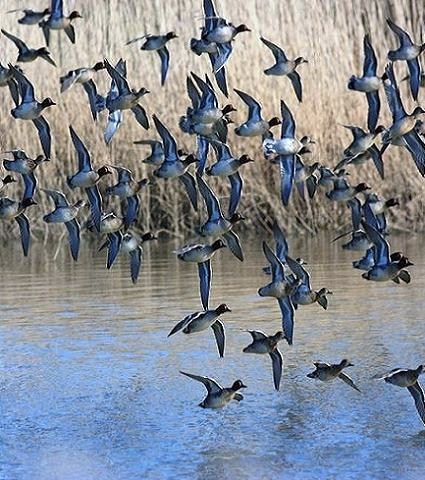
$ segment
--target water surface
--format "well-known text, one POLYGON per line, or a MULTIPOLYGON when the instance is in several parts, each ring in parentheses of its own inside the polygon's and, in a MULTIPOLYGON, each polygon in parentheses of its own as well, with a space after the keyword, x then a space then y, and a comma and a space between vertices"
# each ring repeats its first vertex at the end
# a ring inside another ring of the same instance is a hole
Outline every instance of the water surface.
POLYGON ((242 354, 241 349, 251 341, 244 329, 260 329, 270 334, 280 329, 279 309, 274 299, 260 299, 255 291, 268 280, 260 270, 264 264, 260 239, 245 244, 246 262, 240 263, 226 251, 219 252, 213 262, 212 306, 225 301, 233 311, 223 316, 227 331, 226 357, 219 359, 211 330, 190 336, 179 334, 167 339, 168 332, 183 316, 199 309, 197 272, 194 266, 181 263, 172 254, 175 244, 152 244, 145 252, 145 264, 137 287, 130 283, 127 261, 121 257, 110 273, 105 271, 101 255, 83 250, 79 264, 72 264, 65 247, 55 262, 36 244, 29 259, 23 260, 20 251, 3 246, 0 256, 2 270, 0 344, 0 478, 5 480, 178 479, 295 479, 422 478, 425 467, 425 433, 408 392, 372 379, 373 375, 398 366, 415 367, 425 360, 424 336, 425 244, 424 237, 392 237, 393 250, 404 250, 414 262, 411 285, 373 284, 366 281, 350 266, 356 255, 329 244, 326 238, 292 240, 292 252, 308 261, 314 287, 326 286, 334 292, 327 312, 315 304, 297 311, 293 348, 281 343, 285 363, 280 393, 274 392, 269 357, 242 354), (217 412, 197 407, 204 395, 203 386, 179 374, 179 370, 210 376, 227 386, 240 377, 247 386, 244 401, 217 412), (346 356, 356 365, 348 371, 363 391, 359 394, 341 381, 325 384, 306 378, 314 360, 338 362, 346 356))

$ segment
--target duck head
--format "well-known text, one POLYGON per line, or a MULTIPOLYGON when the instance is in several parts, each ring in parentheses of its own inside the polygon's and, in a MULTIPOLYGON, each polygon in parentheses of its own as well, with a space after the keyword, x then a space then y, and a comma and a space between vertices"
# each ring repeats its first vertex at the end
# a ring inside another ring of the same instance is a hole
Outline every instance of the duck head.
POLYGON ((76 208, 79 209, 85 207, 87 204, 88 203, 84 200, 80 200, 78 201, 74 204, 75 209, 76 208))
POLYGON ((214 251, 215 251, 222 248, 226 248, 226 246, 224 242, 221 239, 217 239, 211 246, 214 251))
POLYGON ((97 62, 93 67, 94 70, 97 71, 107 68, 106 67, 104 62, 97 62))
POLYGON ((154 240, 157 240, 158 238, 154 233, 149 231, 150 232, 146 232, 148 233, 143 234, 141 238, 143 242, 154 240))
POLYGON ((285 338, 285 335, 283 331, 278 331, 273 335, 273 339, 277 342, 278 342, 282 340, 285 338))
POLYGON ((352 364, 349 360, 345 359, 343 359, 340 363, 340 367, 345 368, 350 366, 354 366, 354 364, 352 364))
POLYGON ((415 265, 411 262, 409 260, 407 257, 403 256, 398 262, 398 267, 401 269, 409 266, 413 266, 415 265))
POLYGON ((356 193, 358 193, 372 189, 365 183, 363 182, 359 184, 355 187, 355 189, 356 193))
POLYGON ((231 388, 235 392, 243 388, 247 388, 247 386, 243 384, 244 383, 240 380, 236 380, 233 384, 231 388))
POLYGON ((225 115, 235 111, 237 111, 235 107, 234 109, 234 106, 230 104, 226 104, 222 110, 223 115, 225 115))
POLYGON ((231 312, 231 309, 225 304, 220 304, 215 310, 215 312, 219 315, 220 315, 227 312, 231 312))
POLYGON ((412 116, 417 117, 425 113, 425 111, 422 107, 418 106, 413 110, 412 115, 412 116))
POLYGON ((46 161, 50 161, 50 159, 49 158, 42 155, 38 155, 35 159, 35 163, 38 164, 39 164, 46 161))
POLYGON ((4 185, 5 184, 9 184, 17 181, 15 179, 14 177, 10 175, 6 175, 3 180, 4 185))
POLYGON ((32 198, 26 198, 22 200, 21 205, 24 208, 26 208, 33 205, 37 205, 37 201, 36 203, 32 198))
POLYGON ((40 47, 42 48, 37 49, 37 53, 41 55, 45 55, 50 56, 51 54, 49 50, 45 47, 40 47))
POLYGON ((421 365, 418 366, 416 370, 416 371, 418 374, 419 375, 425 372, 425 366, 421 364, 421 365))
POLYGON ((42 13, 44 14, 42 15, 46 15, 45 16, 50 14, 51 12, 50 8, 45 8, 42 13))
POLYGON ((307 60, 302 57, 299 57, 295 59, 295 63, 297 66, 304 63, 308 63, 308 60, 307 60))
POLYGON ((251 29, 247 26, 245 24, 241 24, 235 28, 236 32, 236 33, 249 32, 251 32, 251 29))
POLYGON ((50 97, 46 97, 41 103, 41 105, 44 109, 45 108, 56 105, 56 104, 50 97))
POLYGON ((81 14, 77 11, 73 11, 69 16, 69 19, 72 20, 78 18, 83 18, 81 14))
POLYGON ((255 161, 248 156, 249 155, 243 154, 239 159, 240 164, 242 165, 248 163, 253 162, 255 161))
POLYGON ((169 40, 176 38, 178 38, 178 36, 175 32, 171 31, 166 34, 166 39, 169 40))
POLYGON ((399 200, 396 198, 391 198, 385 202, 386 207, 391 208, 389 207, 400 206, 399 200))
POLYGON ((198 160, 194 154, 190 154, 188 155, 187 155, 185 160, 183 161, 182 162, 187 166, 193 163, 199 162, 198 161, 198 160))
POLYGON ((387 129, 384 126, 380 125, 379 126, 378 125, 374 131, 375 136, 376 135, 384 132, 387 129))
POLYGON ((144 87, 142 87, 137 91, 133 91, 138 98, 139 96, 139 98, 145 95, 150 93, 150 91, 144 87))
POLYGON ((268 122, 268 124, 270 128, 281 124, 282 122, 280 121, 282 120, 277 117, 272 117, 268 122))
POLYGON ((403 256, 402 252, 393 252, 390 256, 390 258, 392 262, 396 262, 400 261, 403 257, 403 256))
POLYGON ((234 224, 240 221, 244 221, 245 219, 245 217, 241 214, 237 212, 236 212, 228 219, 231 224, 234 224))
POLYGON ((97 175, 98 173, 99 177, 102 177, 106 175, 112 174, 112 171, 106 166, 101 166, 97 171, 97 175))

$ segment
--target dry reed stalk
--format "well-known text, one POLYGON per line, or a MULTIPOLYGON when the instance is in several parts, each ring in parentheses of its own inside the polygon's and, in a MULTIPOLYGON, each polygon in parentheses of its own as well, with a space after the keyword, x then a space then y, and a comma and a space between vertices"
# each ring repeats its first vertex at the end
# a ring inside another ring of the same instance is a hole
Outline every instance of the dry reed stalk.
MULTIPOLYGON (((367 107, 364 95, 346 90, 349 75, 362 72, 362 39, 366 31, 370 32, 378 57, 379 73, 383 72, 387 51, 395 45, 395 38, 385 25, 385 17, 390 16, 419 39, 424 18, 424 2, 419 0, 306 0, 225 2, 217 0, 218 11, 235 23, 246 23, 254 31, 239 36, 234 43, 234 53, 228 64, 229 85, 254 95, 263 105, 265 119, 279 114, 279 101, 283 97, 293 111, 299 135, 309 134, 317 141, 310 160, 335 165, 340 160, 343 147, 351 139, 341 123, 366 126, 367 107), (291 58, 302 54, 310 63, 300 68, 304 91, 304 102, 298 105, 288 78, 266 77, 262 70, 273 63, 272 55, 258 39, 261 35, 282 46, 291 58)), ((60 95, 58 76, 78 67, 92 65, 106 56, 114 62, 123 56, 128 62, 128 76, 132 85, 147 87, 152 93, 142 100, 149 113, 155 113, 167 124, 186 150, 195 150, 195 139, 178 132, 178 119, 189 103, 185 90, 185 78, 190 70, 202 74, 211 72, 208 60, 190 53, 188 46, 190 38, 199 34, 202 12, 202 0, 101 0, 95 1, 67 0, 68 10, 77 8, 85 18, 75 22, 78 43, 73 47, 64 35, 53 31, 51 51, 60 68, 55 69, 41 60, 24 66, 26 73, 33 83, 39 98, 50 96, 60 104, 46 113, 53 135, 53 160, 38 171, 39 185, 45 188, 58 188, 70 193, 65 184, 65 176, 76 170, 77 160, 69 138, 68 125, 72 124, 91 152, 95 167, 105 163, 122 165, 133 170, 137 179, 150 175, 150 168, 141 162, 146 150, 131 143, 136 139, 157 137, 154 127, 146 133, 127 112, 124 121, 109 149, 103 142, 104 114, 96 125, 91 119, 85 94, 79 85, 60 95), (171 67, 165 87, 161 88, 159 82, 160 63, 156 53, 140 51, 137 45, 125 46, 126 40, 145 33, 163 33, 175 30, 180 38, 170 43, 171 67)), ((346 222, 348 215, 344 207, 332 205, 321 192, 310 204, 303 203, 294 192, 291 208, 283 209, 279 197, 278 170, 262 158, 259 142, 245 141, 231 133, 229 143, 236 154, 249 153, 256 161, 242 170, 245 183, 241 211, 250 213, 246 226, 253 230, 264 224, 265 219, 278 217, 287 230, 315 232, 322 229, 334 229, 346 222)), ((400 149, 390 147, 385 156, 386 180, 381 181, 371 166, 361 168, 351 176, 353 182, 366 180, 381 196, 400 196, 402 207, 396 213, 395 225, 400 229, 425 229, 424 202, 425 187, 409 156, 400 149)), ((142 193, 141 229, 156 228, 180 236, 199 223, 199 216, 194 215, 179 181, 157 182, 142 193)), ((41 151, 33 125, 13 119, 9 114, 12 103, 7 89, 1 88, 0 145, 2 150, 20 147, 35 156, 41 151)), ((44 44, 40 28, 17 25, 16 15, 2 15, 2 27, 36 47, 44 44)), ((35 236, 42 237, 46 231, 40 218, 51 207, 44 195, 38 194, 39 207, 29 210, 35 236)), ((16 48, 4 37, 0 35, 0 60, 4 63, 16 60, 16 48)), ((245 120, 246 108, 232 92, 230 100, 239 110, 234 117, 236 122, 245 120)), ((104 93, 110 84, 107 73, 98 74, 97 82, 100 92, 104 93)), ((211 184, 221 195, 228 196, 228 184, 211 179, 211 184)), ((384 95, 381 91, 382 123, 388 124, 390 119, 384 95)), ((6 9, 28 7, 26 0, 9 0, 6 9)), ((407 110, 414 108, 406 87, 402 85, 407 110)), ((11 233, 11 227, 2 222, 1 236, 8 237, 11 233)), ((31 8, 44 8, 46 0, 33 0, 31 8)), ((405 65, 396 65, 398 77, 405 74, 405 65)), ((69 196, 76 200, 80 193, 74 192, 69 196)))

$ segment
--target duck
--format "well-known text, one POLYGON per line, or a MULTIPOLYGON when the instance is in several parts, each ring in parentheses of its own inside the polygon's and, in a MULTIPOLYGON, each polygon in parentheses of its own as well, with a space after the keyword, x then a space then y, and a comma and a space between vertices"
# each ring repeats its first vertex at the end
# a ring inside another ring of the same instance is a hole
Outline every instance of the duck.
POLYGON ((145 186, 149 184, 149 180, 145 178, 139 181, 135 181, 131 171, 123 167, 117 166, 112 166, 118 173, 118 183, 106 189, 106 194, 110 196, 116 196, 123 200, 125 200, 127 204, 125 215, 124 217, 125 227, 127 230, 137 220, 139 209, 139 203, 138 194, 145 186))
MULTIPOLYGON (((123 118, 123 112, 120 110, 115 110, 113 111, 109 111, 106 127, 104 131, 104 138, 106 145, 109 145, 120 126, 123 118)), ((107 97, 97 96, 96 107, 97 114, 107 108, 108 105, 121 95, 117 84, 112 77, 109 90, 106 96, 107 97)), ((121 58, 115 65, 115 69, 124 77, 126 77, 127 73, 126 61, 121 58)), ((136 113, 140 121, 143 121, 149 128, 149 120, 144 118, 142 110, 136 108, 136 113)))
POLYGON ((229 179, 231 189, 228 215, 231 216, 235 214, 239 204, 242 192, 243 184, 242 178, 239 172, 240 166, 253 162, 253 160, 248 155, 244 154, 238 158, 233 155, 228 145, 215 140, 209 140, 209 142, 213 147, 216 157, 216 163, 207 168, 205 171, 207 175, 221 177, 226 177, 229 179))
POLYGON ((99 251, 107 247, 106 269, 111 269, 120 252, 124 235, 121 230, 124 228, 124 219, 118 216, 113 212, 106 213, 105 211, 101 213, 99 228, 97 228, 92 217, 86 223, 86 228, 92 232, 94 231, 100 235, 104 234, 108 239, 100 246, 99 251))
POLYGON ((344 156, 351 158, 364 153, 374 147, 379 151, 375 145, 375 142, 378 135, 385 131, 385 126, 384 128, 381 124, 372 131, 368 132, 364 131, 361 127, 349 125, 343 125, 344 128, 349 129, 353 136, 353 139, 351 143, 344 151, 344 156))
POLYGON ((61 94, 68 90, 76 84, 82 85, 88 97, 88 98, 93 120, 97 119, 99 97, 97 93, 97 88, 94 79, 96 73, 106 68, 104 62, 98 62, 92 66, 94 67, 82 67, 69 71, 64 75, 60 77, 61 94))
POLYGON ((399 40, 400 45, 397 50, 390 50, 388 53, 388 59, 391 61, 406 61, 409 71, 411 93, 414 100, 417 101, 421 79, 421 70, 418 58, 421 53, 425 50, 425 43, 418 45, 414 44, 410 36, 407 32, 397 25, 389 18, 387 18, 387 23, 389 27, 399 40))
POLYGON ((75 30, 72 24, 73 21, 78 18, 82 18, 82 15, 76 10, 71 12, 68 17, 63 14, 63 0, 51 0, 50 16, 46 20, 42 20, 39 25, 43 32, 47 46, 49 46, 50 38, 50 30, 64 30, 71 43, 75 44, 75 30))
POLYGON ((247 388, 241 380, 236 380, 230 388, 222 388, 214 379, 181 371, 180 373, 203 384, 207 390, 207 395, 199 405, 201 408, 211 408, 213 409, 222 408, 233 400, 239 401, 243 401, 243 395, 237 392, 243 388, 247 388))
POLYGON ((358 260, 356 260, 352 262, 353 268, 354 268, 366 271, 370 270, 374 265, 374 255, 375 257, 374 249, 374 245, 366 250, 366 252, 362 258, 358 260))
MULTIPOLYGON (((17 83, 14 78, 13 73, 10 69, 0 63, 0 87, 8 87, 13 101, 15 105, 19 103, 19 93, 17 83)), ((15 69, 21 70, 19 66, 15 65, 15 69)))
POLYGON ((130 259, 130 271, 132 283, 136 285, 140 272, 143 255, 143 244, 146 242, 158 239, 157 235, 150 231, 145 233, 141 236, 134 232, 128 231, 122 236, 121 232, 116 230, 115 232, 110 232, 106 241, 100 246, 99 251, 103 250, 104 248, 108 248, 108 258, 107 267, 111 268, 118 253, 127 253, 130 259), (113 239, 113 243, 111 246, 109 235, 114 234, 113 239), (116 247, 119 251, 115 252, 116 247))
POLYGON ((334 188, 326 193, 327 198, 333 201, 340 202, 346 202, 356 197, 357 194, 370 190, 370 187, 366 183, 362 182, 355 186, 350 186, 347 181, 343 178, 338 177, 333 180, 334 184, 334 188))
POLYGON ((343 369, 354 365, 347 359, 343 359, 339 364, 331 364, 323 362, 313 362, 313 365, 317 368, 306 376, 309 378, 316 379, 325 382, 331 381, 337 378, 341 379, 351 387, 360 393, 361 391, 354 382, 348 375, 343 372, 343 369))
POLYGON ((136 284, 139 276, 143 254, 143 244, 146 242, 158 239, 157 235, 152 232, 147 232, 140 236, 132 232, 128 232, 122 237, 121 250, 123 253, 127 253, 130 257, 130 270, 132 283, 136 284))
POLYGON ((2 34, 12 41, 18 49, 19 53, 17 58, 17 62, 25 63, 34 61, 39 58, 43 59, 52 65, 56 67, 56 63, 54 61, 51 57, 51 53, 44 47, 36 49, 30 48, 19 38, 9 33, 3 29, 1 29, 2 34))
POLYGON ((85 200, 78 200, 75 204, 70 204, 63 192, 55 190, 43 189, 41 190, 53 200, 55 206, 55 210, 43 216, 43 221, 47 223, 64 223, 67 229, 69 238, 69 244, 72 257, 74 261, 78 260, 79 249, 80 245, 80 227, 78 222, 76 219, 80 211, 86 204, 85 200))
POLYGON ((89 201, 92 219, 97 230, 100 232, 102 205, 102 199, 99 191, 97 185, 100 180, 107 175, 112 174, 112 171, 106 166, 102 166, 96 171, 92 169, 90 154, 82 141, 71 125, 69 129, 73 145, 76 150, 78 157, 78 171, 72 176, 67 176, 67 184, 71 189, 80 188, 84 188, 89 201))
POLYGON ((244 32, 250 32, 251 30, 247 25, 243 24, 236 26, 219 17, 214 19, 213 20, 208 28, 204 29, 201 34, 201 39, 202 39, 210 43, 215 43, 218 50, 218 55, 214 62, 213 67, 214 74, 215 73, 219 72, 224 66, 230 57, 233 50, 232 43, 237 35, 244 32))
POLYGON ((46 8, 41 11, 36 11, 29 9, 18 9, 10 10, 5 13, 12 13, 21 12, 25 15, 18 19, 18 23, 22 25, 29 25, 27 26, 37 25, 41 21, 48 15, 50 14, 50 8, 46 8))
POLYGON ((138 145, 149 145, 151 149, 150 155, 142 160, 142 162, 148 165, 156 166, 157 167, 161 166, 165 158, 163 146, 161 142, 157 140, 153 140, 147 139, 149 140, 142 140, 132 142, 138 145))
POLYGON ((234 225, 245 219, 241 214, 234 212, 229 218, 223 215, 219 200, 215 194, 198 173, 197 175, 197 182, 199 190, 207 208, 208 218, 206 222, 199 228, 198 232, 203 237, 210 237, 214 239, 223 238, 231 252, 238 260, 243 261, 244 257, 239 237, 233 230, 234 225))
POLYGON ((220 304, 217 308, 193 313, 187 316, 172 329, 168 335, 169 337, 182 330, 186 334, 196 333, 207 329, 211 327, 214 333, 220 358, 224 358, 225 342, 225 330, 224 325, 219 318, 222 314, 232 311, 226 304, 220 304))
POLYGON ((374 254, 374 266, 366 272, 362 274, 362 277, 367 280, 381 282, 391 280, 399 276, 399 272, 409 266, 413 266, 414 265, 408 258, 403 255, 391 258, 390 254, 389 245, 383 236, 373 227, 363 220, 362 223, 363 227, 369 239, 375 245, 374 254))
POLYGON ((196 211, 198 207, 197 200, 196 183, 194 178, 187 170, 191 164, 197 162, 197 159, 192 155, 188 155, 185 160, 181 159, 177 145, 175 140, 171 133, 159 119, 156 115, 153 115, 154 124, 162 140, 164 151, 164 162, 152 173, 159 178, 178 178, 184 186, 190 201, 196 211))
POLYGON ((382 138, 383 144, 381 151, 381 156, 390 144, 400 144, 406 147, 413 159, 418 170, 422 176, 425 176, 425 145, 416 131, 415 127, 419 118, 425 112, 420 106, 416 107, 411 114, 407 114, 401 101, 400 94, 396 81, 392 64, 391 63, 386 66, 383 78, 384 84, 384 89, 392 115, 393 123, 389 129, 385 132, 382 138))
POLYGON ((117 111, 127 110, 131 110, 135 116, 137 122, 145 129, 149 129, 149 122, 144 108, 139 104, 139 100, 146 94, 151 93, 147 89, 143 87, 138 90, 130 89, 128 82, 124 75, 121 74, 118 69, 114 68, 107 59, 103 59, 106 69, 110 76, 114 81, 118 90, 118 96, 106 100, 106 105, 110 113, 117 111))
POLYGON ((204 53, 208 55, 213 71, 218 87, 227 98, 229 94, 227 82, 226 71, 224 63, 229 58, 231 51, 229 53, 229 45, 224 45, 224 48, 219 46, 217 43, 208 41, 204 38, 208 33, 213 30, 218 23, 220 18, 216 11, 212 0, 203 0, 204 20, 204 24, 201 28, 201 39, 192 38, 190 42, 190 48, 192 52, 199 56, 204 53), (221 64, 220 63, 224 65, 220 68, 215 68, 221 64))
POLYGON ((312 290, 310 282, 310 276, 303 266, 289 256, 285 257, 289 267, 298 279, 299 281, 291 297, 294 305, 309 305, 317 302, 322 308, 326 310, 328 306, 328 301, 327 296, 333 293, 324 287, 317 291, 312 290))
POLYGON ((51 98, 47 97, 42 102, 38 102, 35 98, 34 87, 24 74, 12 65, 11 64, 7 65, 12 72, 18 84, 20 95, 20 103, 16 102, 16 107, 11 110, 11 114, 15 119, 31 120, 34 124, 38 131, 40 141, 44 154, 48 159, 51 155, 51 140, 50 127, 43 114, 46 109, 57 104, 51 98))
POLYGON ((296 163, 294 179, 294 183, 302 199, 305 200, 305 188, 306 186, 309 198, 313 198, 315 194, 317 187, 317 179, 314 174, 319 167, 319 163, 315 162, 310 165, 306 165, 298 154, 296 157, 296 163))
POLYGON ((15 172, 21 174, 24 181, 25 187, 23 198, 25 199, 33 197, 37 185, 37 181, 34 172, 40 164, 50 160, 43 155, 39 155, 34 159, 29 158, 25 152, 25 151, 17 149, 5 152, 6 153, 12 153, 13 157, 13 160, 5 159, 2 164, 7 171, 15 172))
POLYGON ((367 122, 369 131, 375 131, 378 122, 380 111, 380 104, 379 89, 381 85, 381 79, 377 75, 377 62, 376 55, 371 42, 370 35, 366 34, 363 41, 364 58, 363 71, 363 76, 361 77, 351 76, 348 85, 348 89, 366 93, 366 96, 368 104, 368 118, 367 122))
POLYGON ((28 218, 25 214, 26 209, 30 206, 38 204, 31 198, 28 198, 21 201, 12 200, 7 197, 0 197, 0 220, 7 220, 14 219, 17 223, 19 227, 22 247, 24 256, 28 256, 30 244, 30 226, 28 218))
POLYGON ((302 102, 302 88, 301 79, 296 69, 300 64, 309 63, 304 57, 298 57, 294 60, 290 60, 287 58, 285 53, 280 47, 261 36, 260 40, 271 50, 276 62, 273 66, 263 71, 267 75, 287 76, 290 80, 297 98, 299 102, 302 102))
POLYGON ((268 284, 258 289, 258 295, 262 297, 272 297, 277 299, 281 313, 282 319, 282 328, 284 333, 284 337, 288 344, 292 345, 293 341, 294 321, 294 305, 291 298, 299 283, 296 279, 295 283, 286 275, 283 263, 263 240, 263 251, 270 264, 271 269, 272 281, 268 284))
POLYGON ((294 181, 296 166, 296 155, 309 152, 307 146, 312 142, 309 137, 304 137, 299 141, 295 136, 296 125, 291 112, 285 102, 281 99, 281 115, 282 119, 281 134, 281 138, 276 140, 269 138, 263 141, 263 148, 264 154, 268 157, 273 154, 277 154, 276 161, 280 164, 281 187, 281 199, 284 206, 288 205, 294 181))
POLYGON ((208 310, 209 306, 209 299, 211 286, 212 276, 211 259, 218 250, 227 246, 225 244, 220 238, 211 244, 193 244, 185 246, 175 252, 178 258, 179 259, 185 262, 196 263, 198 264, 198 272, 200 284, 200 292, 201 302, 204 310, 208 310))
POLYGON ((127 42, 126 45, 128 45, 143 39, 145 39, 145 41, 141 47, 141 50, 148 51, 156 51, 160 57, 161 63, 161 85, 163 86, 165 83, 169 67, 170 55, 167 46, 166 46, 169 41, 173 39, 178 38, 178 36, 175 32, 171 31, 164 35, 154 35, 148 34, 141 37, 136 38, 127 42))
POLYGON ((268 336, 262 331, 254 330, 246 330, 252 336, 252 343, 243 349, 243 353, 265 354, 269 354, 272 361, 273 376, 274 386, 277 392, 279 391, 283 366, 283 358, 281 353, 278 348, 278 342, 284 338, 284 333, 281 331, 276 332, 274 335, 268 336))
POLYGON ((419 376, 424 373, 425 369, 423 365, 420 365, 415 369, 396 368, 385 374, 373 377, 377 379, 382 379, 387 383, 403 388, 407 388, 414 400, 417 411, 424 425, 425 425, 425 398, 423 389, 418 380, 419 376))
POLYGON ((264 139, 268 138, 270 130, 272 127, 282 124, 281 120, 277 117, 273 117, 268 121, 264 120, 261 113, 262 108, 261 104, 248 94, 238 89, 233 89, 237 94, 248 107, 248 119, 234 130, 236 135, 244 137, 251 137, 260 136, 264 139))

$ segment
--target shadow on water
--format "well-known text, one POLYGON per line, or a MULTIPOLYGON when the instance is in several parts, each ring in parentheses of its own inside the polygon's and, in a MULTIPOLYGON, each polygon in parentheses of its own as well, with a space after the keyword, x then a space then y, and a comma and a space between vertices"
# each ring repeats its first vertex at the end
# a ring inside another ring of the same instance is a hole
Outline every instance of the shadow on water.
POLYGON ((261 238, 246 243, 246 262, 240 263, 225 250, 215 257, 211 305, 226 302, 233 311, 223 316, 227 332, 226 359, 219 359, 211 331, 189 336, 180 334, 167 339, 168 332, 177 321, 199 308, 197 268, 177 261, 171 244, 151 245, 146 249, 143 270, 138 285, 131 286, 127 261, 121 258, 111 272, 104 271, 102 255, 84 251, 78 264, 71 264, 65 248, 55 262, 36 244, 29 259, 22 259, 20 251, 3 249, 0 253, 2 269, 0 343, 0 479, 158 479, 193 478, 206 480, 218 478, 265 479, 377 478, 420 477, 425 468, 425 433, 408 392, 372 379, 373 375, 398 366, 416 366, 423 360, 425 268, 423 257, 425 238, 392 237, 393 250, 404 250, 414 262, 411 285, 369 284, 350 265, 357 255, 342 250, 326 238, 299 239, 291 242, 291 250, 308 261, 314 287, 326 286, 334 292, 327 312, 315 304, 297 311, 293 348, 281 344, 285 364, 280 393, 274 391, 269 357, 241 354, 251 337, 243 330, 253 327, 272 334, 281 327, 277 303, 257 296, 257 289, 267 281, 260 268, 265 264, 261 251, 261 238), (226 386, 241 377, 247 386, 244 401, 220 411, 207 411, 197 406, 205 394, 203 386, 179 374, 179 369, 213 377, 226 386), (340 381, 325 385, 307 378, 314 360, 337 361, 346 356, 356 365, 349 370, 363 392, 356 392, 340 381))

